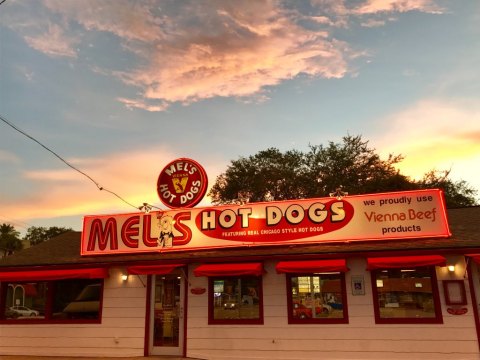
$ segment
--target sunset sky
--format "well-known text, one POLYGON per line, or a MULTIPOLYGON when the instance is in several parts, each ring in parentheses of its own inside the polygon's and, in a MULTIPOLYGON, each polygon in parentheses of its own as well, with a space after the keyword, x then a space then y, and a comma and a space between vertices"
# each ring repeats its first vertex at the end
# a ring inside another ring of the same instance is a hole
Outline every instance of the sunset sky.
MULTIPOLYGON (((0 116, 65 159, 100 185, 138 207, 145 202, 163 208, 156 192, 158 174, 168 162, 180 157, 192 158, 205 167, 211 185, 233 160, 270 148, 307 150, 309 145, 339 142, 344 135, 360 135, 385 158, 392 153, 406 156, 400 167, 402 173, 417 179, 430 169, 451 170, 452 180, 466 180, 470 186, 480 190, 480 1, 403 0, 219 1, 42 0, 7 0, 0 5, 0 116)), ((0 223, 13 223, 23 234, 29 226, 67 226, 81 231, 84 215, 133 212, 134 208, 107 191, 101 191, 89 178, 72 169, 34 141, 0 121, 0 223)), ((200 205, 210 204, 207 198, 200 205)))

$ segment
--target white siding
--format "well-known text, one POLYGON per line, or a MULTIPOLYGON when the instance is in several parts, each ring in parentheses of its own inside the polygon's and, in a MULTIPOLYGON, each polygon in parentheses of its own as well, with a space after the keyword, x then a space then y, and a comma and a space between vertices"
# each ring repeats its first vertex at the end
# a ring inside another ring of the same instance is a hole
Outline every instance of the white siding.
MULTIPOLYGON (((109 356, 113 357, 136 356, 143 356, 144 348, 146 289, 137 276, 130 276, 126 283, 120 280, 121 269, 113 267, 110 271, 110 277, 105 280, 103 303, 102 324, 50 324, 0 325, 0 355, 75 356, 109 356)), ((145 277, 142 282, 146 283, 145 277)))
MULTIPOLYGON (((454 262, 457 266, 455 274, 450 273, 444 268, 437 268, 437 272, 443 319, 443 324, 375 324, 370 273, 366 271, 366 260, 362 258, 348 259, 347 264, 350 269, 346 276, 349 324, 324 324, 288 325, 285 275, 276 273, 274 261, 265 262, 266 271, 263 281, 264 309, 264 325, 208 325, 208 313, 207 294, 194 295, 188 290, 187 335, 187 357, 215 360, 273 359, 278 360, 307 359, 384 359, 407 360, 480 359, 468 279, 465 279, 468 305, 466 314, 454 316, 448 313, 443 294, 442 280, 453 279, 464 279, 465 263, 462 256, 448 258, 449 263, 454 262), (351 275, 363 275, 365 282, 365 295, 352 296, 351 285, 351 275)), ((51 324, 0 325, 0 355, 10 355, 107 356, 111 357, 142 356, 144 352, 146 277, 142 276, 142 281, 136 276, 130 276, 127 282, 121 282, 121 268, 110 269, 110 278, 105 281, 102 324, 51 324)), ((198 265, 191 265, 189 269, 189 288, 208 287, 208 278, 193 276, 193 269, 198 265)), ((480 293, 478 272, 475 267, 474 280, 476 291, 480 293)))
MULTIPOLYGON (((442 280, 453 279, 463 279, 465 267, 463 257, 452 257, 447 260, 457 264, 455 275, 442 268, 437 268, 437 273, 444 324, 375 324, 370 273, 366 271, 366 260, 362 258, 348 259, 347 264, 350 269, 346 276, 349 324, 324 324, 288 325, 285 275, 276 273, 273 262, 266 262, 265 266, 267 271, 263 278, 264 294, 264 325, 208 325, 207 294, 199 295, 189 295, 188 305, 187 356, 196 358, 216 360, 241 359, 274 359, 278 360, 297 359, 432 359, 479 359, 479 351, 469 289, 467 279, 465 285, 467 289, 468 311, 465 315, 449 315, 443 294, 442 280), (365 295, 353 296, 351 290, 351 275, 363 275, 365 280, 365 295)), ((189 275, 191 287, 207 287, 207 278, 194 276, 192 272, 195 266, 191 266, 189 275)))

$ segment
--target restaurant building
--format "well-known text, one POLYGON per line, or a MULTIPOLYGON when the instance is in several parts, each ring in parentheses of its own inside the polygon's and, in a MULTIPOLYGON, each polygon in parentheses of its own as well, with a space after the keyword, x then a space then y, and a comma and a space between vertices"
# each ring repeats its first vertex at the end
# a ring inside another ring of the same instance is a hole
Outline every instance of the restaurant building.
POLYGON ((172 355, 206 359, 479 359, 480 239, 480 206, 445 210, 443 196, 440 190, 417 191, 198 208, 188 208, 105 216, 85 216, 83 232, 69 232, 0 260, 0 355, 140 357, 154 355, 172 355))

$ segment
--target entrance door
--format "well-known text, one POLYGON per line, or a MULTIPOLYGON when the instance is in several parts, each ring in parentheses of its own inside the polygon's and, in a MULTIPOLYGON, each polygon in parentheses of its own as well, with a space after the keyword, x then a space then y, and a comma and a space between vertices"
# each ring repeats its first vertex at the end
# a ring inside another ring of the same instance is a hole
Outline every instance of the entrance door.
POLYGON ((164 275, 156 275, 152 276, 152 297, 151 301, 152 307, 151 311, 152 317, 150 323, 150 355, 174 355, 179 356, 183 355, 184 329, 184 304, 185 292, 183 272, 178 269, 171 273, 164 275))

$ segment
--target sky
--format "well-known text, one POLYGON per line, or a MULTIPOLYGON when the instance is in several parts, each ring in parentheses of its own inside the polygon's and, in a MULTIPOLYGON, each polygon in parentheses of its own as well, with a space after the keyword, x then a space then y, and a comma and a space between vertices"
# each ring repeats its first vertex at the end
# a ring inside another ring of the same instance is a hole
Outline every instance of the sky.
MULTIPOLYGON (((29 226, 61 226, 81 230, 85 215, 130 213, 145 202, 164 209, 155 187, 160 170, 172 160, 183 157, 194 159, 205 168, 211 186, 232 161, 271 148, 306 151, 310 145, 339 143, 345 135, 361 135, 385 160, 390 153, 406 156, 398 167, 403 174, 419 180, 428 170, 450 170, 453 181, 465 180, 472 188, 480 189, 480 3, 476 0, 313 0, 307 1, 175 0, 7 0, 0 3, 0 116, 29 137, 0 121, 0 223, 11 223, 23 234, 29 226), (83 174, 68 166, 45 148, 50 149, 83 174)), ((208 197, 198 206, 209 206, 208 197)))

